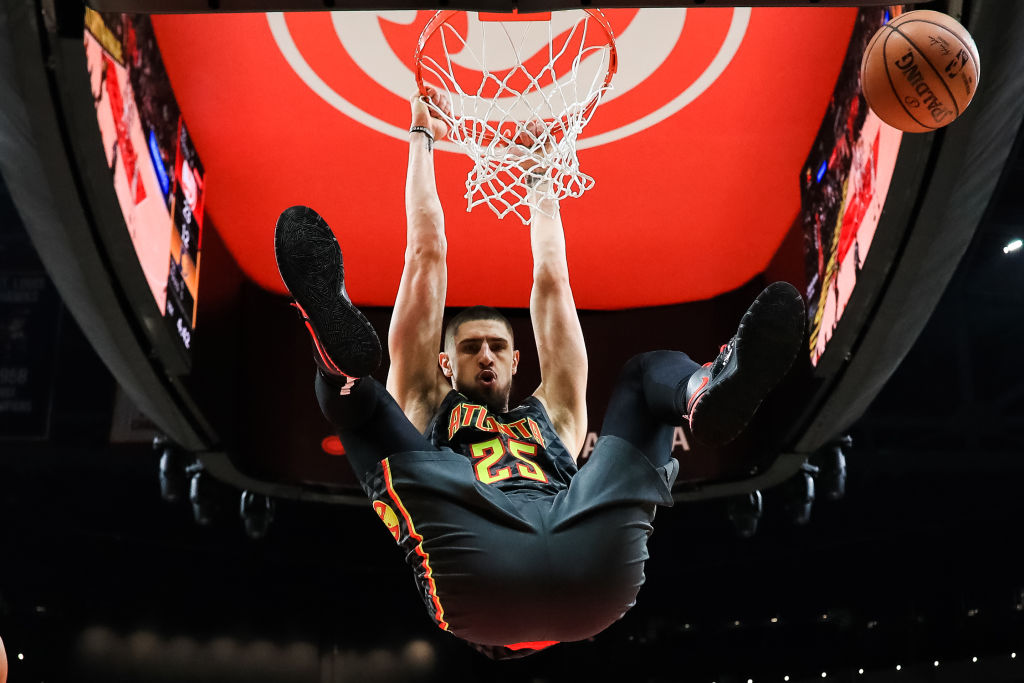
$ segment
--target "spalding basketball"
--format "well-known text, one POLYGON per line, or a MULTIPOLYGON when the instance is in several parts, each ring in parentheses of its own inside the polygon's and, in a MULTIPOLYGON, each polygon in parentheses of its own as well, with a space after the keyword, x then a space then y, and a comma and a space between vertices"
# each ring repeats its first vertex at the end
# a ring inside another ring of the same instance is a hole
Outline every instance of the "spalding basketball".
POLYGON ((861 74, 862 90, 871 109, 887 124, 907 132, 927 132, 947 125, 959 117, 971 101, 977 89, 980 75, 980 61, 977 48, 971 36, 961 24, 946 14, 929 10, 915 10, 900 15, 881 28, 869 42, 862 61, 861 74))

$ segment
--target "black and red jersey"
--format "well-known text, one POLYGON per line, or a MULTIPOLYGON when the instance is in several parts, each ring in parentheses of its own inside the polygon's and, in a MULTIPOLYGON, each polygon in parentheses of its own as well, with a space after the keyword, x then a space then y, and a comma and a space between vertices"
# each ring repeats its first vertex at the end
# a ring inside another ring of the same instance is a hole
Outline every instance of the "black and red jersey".
POLYGON ((477 480, 508 493, 515 490, 533 490, 543 493, 554 493, 566 488, 577 469, 574 459, 559 438, 543 405, 536 397, 530 396, 519 405, 505 413, 498 413, 472 401, 454 389, 446 395, 425 434, 436 447, 451 449, 470 458, 477 480))

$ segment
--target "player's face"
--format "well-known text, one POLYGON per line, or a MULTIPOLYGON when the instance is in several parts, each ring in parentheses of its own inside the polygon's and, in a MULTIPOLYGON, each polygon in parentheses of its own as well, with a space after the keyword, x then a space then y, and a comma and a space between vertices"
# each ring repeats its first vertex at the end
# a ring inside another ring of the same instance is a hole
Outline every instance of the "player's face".
POLYGON ((460 325, 455 336, 453 354, 443 354, 441 365, 445 375, 451 378, 456 389, 468 397, 501 412, 507 410, 512 378, 517 371, 519 352, 512 349, 512 342, 508 329, 502 322, 493 320, 467 321, 460 325))

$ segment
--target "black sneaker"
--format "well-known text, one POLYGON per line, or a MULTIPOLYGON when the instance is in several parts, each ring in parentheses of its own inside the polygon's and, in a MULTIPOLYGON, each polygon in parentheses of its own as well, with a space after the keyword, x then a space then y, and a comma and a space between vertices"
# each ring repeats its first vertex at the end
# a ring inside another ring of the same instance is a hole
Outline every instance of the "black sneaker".
POLYGON ((722 445, 735 439, 744 429, 769 391, 785 376, 802 345, 805 327, 804 302, 799 292, 789 283, 776 282, 765 289, 753 302, 741 320, 736 334, 722 347, 717 358, 693 373, 688 382, 686 394, 686 409, 692 433, 696 439, 710 445, 722 445))
POLYGON ((299 311, 311 336, 314 348, 314 359, 322 371, 330 376, 356 378, 365 377, 378 368, 381 358, 381 343, 371 324, 351 302, 345 289, 342 253, 333 232, 321 216, 309 207, 294 206, 285 210, 278 219, 275 234, 275 256, 282 279, 295 300, 293 304, 299 311))

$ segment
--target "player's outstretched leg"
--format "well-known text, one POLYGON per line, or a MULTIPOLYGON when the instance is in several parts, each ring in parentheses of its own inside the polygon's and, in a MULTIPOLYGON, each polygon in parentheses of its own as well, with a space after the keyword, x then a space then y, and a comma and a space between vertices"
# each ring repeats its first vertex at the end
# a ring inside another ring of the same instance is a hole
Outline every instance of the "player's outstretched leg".
POLYGON ((804 302, 799 292, 789 283, 776 282, 765 289, 753 302, 741 320, 737 332, 721 350, 716 359, 694 372, 688 382, 686 392, 686 409, 692 433, 700 441, 710 444, 724 444, 734 439, 744 429, 767 394, 785 375, 795 359, 803 341, 805 325, 804 302))
POLYGON ((342 253, 332 231, 322 217, 309 207, 293 206, 283 212, 277 222, 275 234, 275 254, 281 277, 292 296, 312 338, 315 361, 325 375, 345 385, 347 378, 367 377, 379 366, 381 358, 381 343, 371 324, 351 302, 345 289, 342 253))

